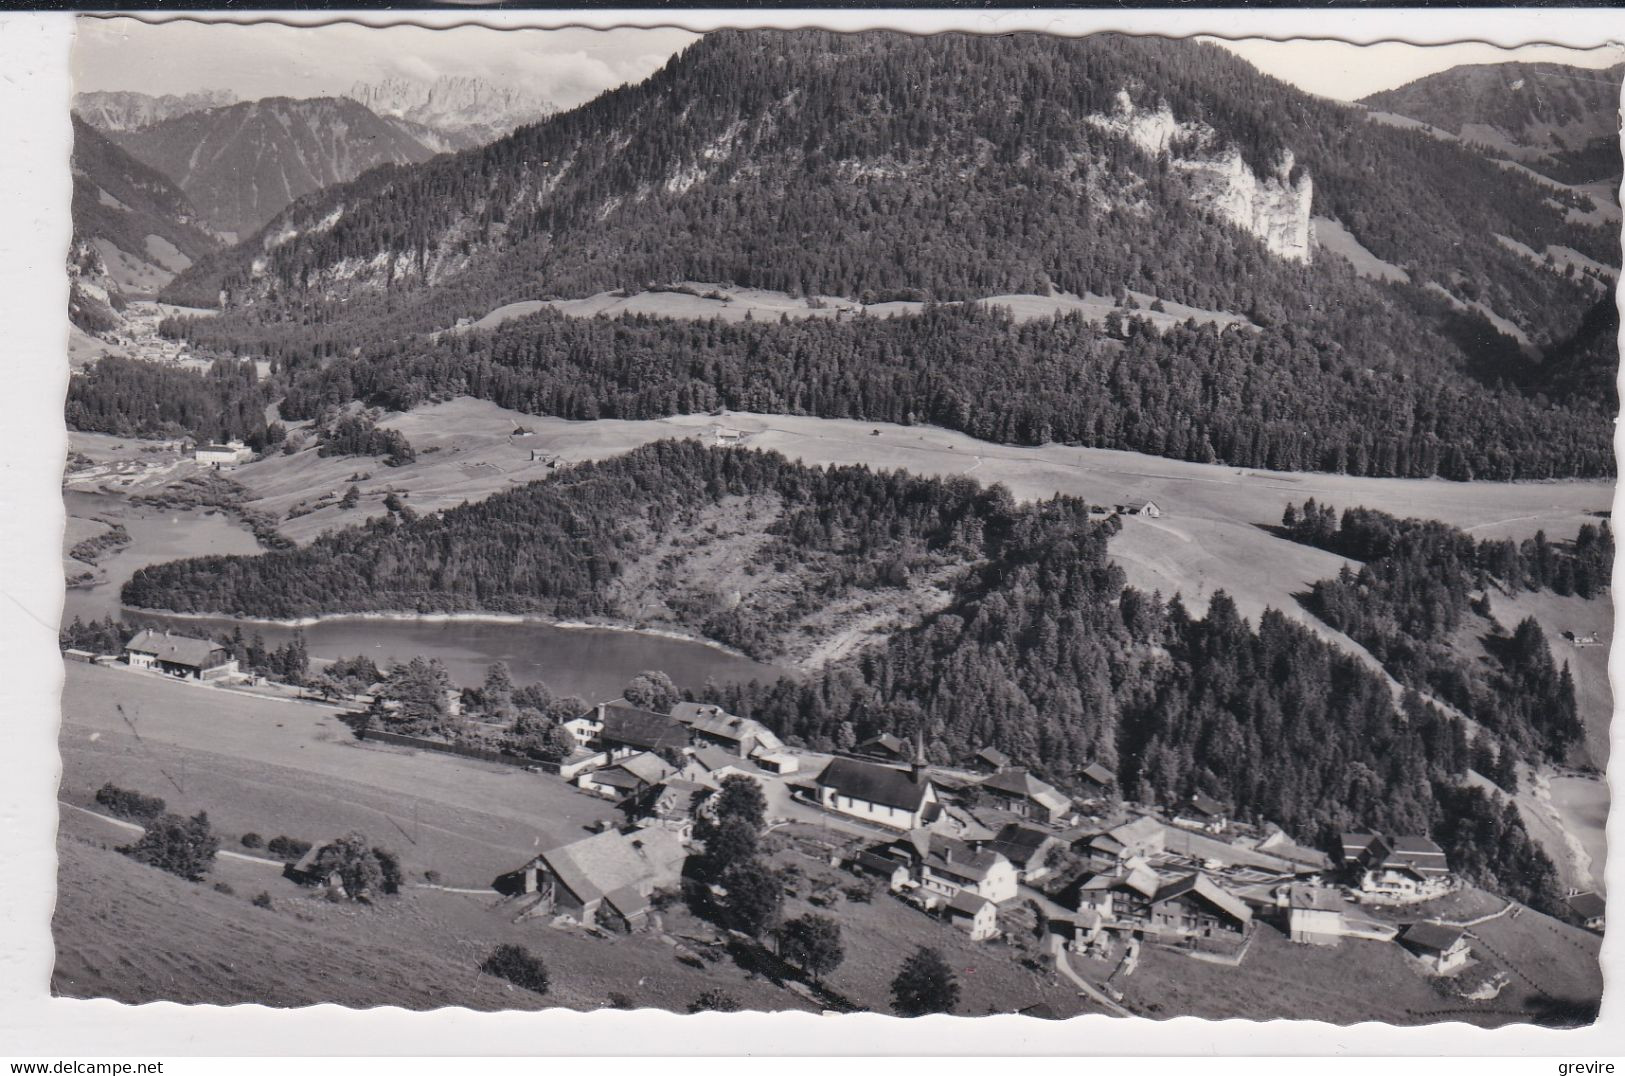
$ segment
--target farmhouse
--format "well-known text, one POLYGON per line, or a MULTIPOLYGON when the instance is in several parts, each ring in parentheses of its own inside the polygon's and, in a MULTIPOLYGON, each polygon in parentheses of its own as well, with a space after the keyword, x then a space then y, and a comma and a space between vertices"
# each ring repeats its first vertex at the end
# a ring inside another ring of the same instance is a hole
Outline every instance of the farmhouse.
POLYGON ((1110 865, 1127 862, 1132 859, 1143 859, 1165 852, 1167 840, 1167 829, 1160 820, 1150 815, 1146 815, 1088 839, 1086 847, 1092 860, 1110 865))
POLYGON ((831 760, 813 783, 819 803, 829 810, 899 830, 912 830, 922 825, 929 809, 938 803, 937 791, 920 766, 907 770, 842 758, 831 760))
POLYGON ((1442 975, 1460 968, 1470 957, 1470 945, 1461 929, 1436 923, 1420 922, 1407 927, 1399 936, 1400 943, 1415 955, 1432 973, 1442 975))
POLYGON ((1064 844, 1055 834, 1033 826, 1013 822, 1005 825, 986 847, 1003 856, 1015 867, 1020 882, 1032 884, 1048 876, 1051 871, 1050 862, 1054 854, 1064 848, 1064 844))
POLYGON ((897 736, 885 733, 859 743, 854 749, 854 753, 866 757, 895 762, 911 761, 912 754, 907 744, 897 736))
POLYGON ((949 897, 968 891, 995 903, 1014 899, 1018 891, 1017 873, 1010 861, 997 852, 985 848, 979 849, 964 841, 922 829, 914 830, 891 844, 886 851, 894 858, 909 864, 912 879, 923 889, 949 897))
POLYGON ((760 752, 780 751, 784 745, 771 731, 755 720, 731 715, 716 706, 691 703, 680 703, 671 710, 671 716, 688 727, 691 744, 723 749, 730 752, 737 758, 748 758, 760 752))
POLYGON ((1126 870, 1091 874, 1080 879, 1074 889, 1072 903, 1076 909, 1094 911, 1107 920, 1122 918, 1144 918, 1144 909, 1155 896, 1162 883, 1161 878, 1147 865, 1139 863, 1126 870), (1135 915, 1127 912, 1120 914, 1119 909, 1140 909, 1135 915))
POLYGON ((1098 763, 1089 763, 1079 774, 1079 780, 1087 795, 1094 799, 1106 796, 1116 784, 1116 779, 1112 771, 1098 763))
POLYGON ((1198 793, 1183 801, 1177 806, 1173 820, 1175 824, 1183 827, 1202 830, 1213 833, 1221 833, 1229 824, 1229 811, 1223 804, 1204 794, 1198 793))
POLYGON ((1345 932, 1345 903, 1335 890, 1323 887, 1300 885, 1291 885, 1284 892, 1286 904, 1289 937, 1296 943, 1337 946, 1345 932))
POLYGON ((978 786, 1007 809, 1021 816, 1036 818, 1052 824, 1060 823, 1073 812, 1073 805, 1070 799, 1058 790, 1035 777, 1024 769, 1006 769, 983 780, 978 786))
POLYGON ((574 781, 584 773, 609 764, 608 756, 604 753, 585 746, 577 746, 569 755, 555 762, 544 761, 535 763, 539 768, 556 774, 565 781, 574 781))
POLYGON ((971 768, 983 773, 994 774, 1009 767, 1012 761, 1008 755, 996 748, 990 747, 984 747, 973 755, 968 764, 971 768))
POLYGON ((626 757, 617 764, 601 769, 587 771, 580 776, 577 783, 582 790, 619 801, 643 792, 673 773, 673 767, 657 755, 646 752, 626 757))
POLYGON ((1413 903, 1433 898, 1448 891, 1452 880, 1445 854, 1431 839, 1415 836, 1402 836, 1390 839, 1380 834, 1348 833, 1342 837, 1344 867, 1362 899, 1377 903, 1413 903))
POLYGON ((693 749, 688 752, 679 771, 680 775, 687 780, 713 788, 719 788, 722 780, 731 775, 743 775, 759 781, 765 776, 762 770, 752 763, 723 748, 707 746, 693 749))
POLYGON ((1606 900, 1602 895, 1594 892, 1585 892, 1575 894, 1567 898, 1568 907, 1580 920, 1584 928, 1601 934, 1605 929, 1606 900))
POLYGON ((713 790, 678 777, 669 777, 637 795, 630 805, 628 812, 635 826, 660 828, 672 832, 686 845, 692 836, 696 810, 707 811, 706 803, 713 790))
POLYGON ((996 905, 991 901, 968 890, 957 893, 945 903, 942 913, 945 919, 953 925, 968 932, 971 941, 980 941, 995 937, 998 933, 996 905))
POLYGON ((208 640, 148 629, 138 633, 125 645, 125 659, 132 668, 154 669, 176 677, 199 680, 213 680, 235 675, 239 672, 237 660, 230 657, 227 647, 208 640))
POLYGON ((1161 507, 1154 501, 1148 498, 1136 497, 1115 505, 1115 510, 1118 514, 1154 518, 1159 518, 1163 513, 1161 507))
POLYGON ((688 744, 688 729, 680 722, 671 716, 641 709, 623 701, 617 700, 599 704, 595 709, 599 729, 598 738, 600 746, 615 760, 641 752, 681 752, 688 744))
POLYGON ((252 450, 240 442, 233 441, 223 444, 198 444, 193 452, 196 462, 218 469, 229 469, 252 458, 252 450))
POLYGON ((635 930, 646 923, 650 897, 656 889, 678 885, 686 852, 677 836, 657 827, 625 834, 612 830, 545 851, 521 868, 523 892, 540 896, 525 914, 568 916, 585 926, 608 925, 635 930))

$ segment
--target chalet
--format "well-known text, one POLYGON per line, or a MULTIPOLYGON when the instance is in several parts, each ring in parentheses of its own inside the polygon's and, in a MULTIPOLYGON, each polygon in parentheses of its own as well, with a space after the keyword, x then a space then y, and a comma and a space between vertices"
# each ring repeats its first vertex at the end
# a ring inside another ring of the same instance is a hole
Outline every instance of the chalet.
POLYGON ((674 833, 685 845, 692 839, 696 811, 705 812, 707 802, 713 790, 673 775, 641 792, 628 802, 627 810, 633 825, 645 828, 660 828, 674 833))
POLYGON ((770 752, 782 749, 783 744, 776 735, 757 721, 728 714, 719 707, 685 703, 673 708, 671 716, 688 727, 691 743, 696 746, 707 746, 731 752, 736 758, 749 758, 760 752, 770 752))
POLYGON ((968 762, 969 767, 982 773, 993 774, 1010 767, 1012 761, 1008 755, 996 748, 990 747, 984 747, 974 754, 968 762))
POLYGON ((594 710, 600 727, 597 737, 599 744, 610 756, 612 761, 634 754, 645 752, 676 754, 688 746, 689 736, 687 728, 675 718, 639 708, 619 700, 599 704, 594 710))
POLYGON ((1167 830, 1164 824, 1154 816, 1146 815, 1090 838, 1084 846, 1092 861, 1113 864, 1123 863, 1133 859, 1145 859, 1162 853, 1166 850, 1167 830))
POLYGON ((1126 870, 1090 874, 1080 878, 1073 888, 1071 903, 1078 910, 1090 910, 1109 920, 1134 917, 1126 912, 1119 914, 1119 909, 1140 909, 1142 915, 1162 884, 1162 879, 1147 865, 1139 863, 1126 870))
POLYGON ((1415 955, 1430 972, 1441 976, 1464 966, 1470 956, 1470 946, 1463 931, 1459 928, 1430 922, 1420 922, 1409 926, 1398 936, 1400 944, 1415 955))
POLYGON ((693 749, 686 754, 678 771, 684 779, 712 788, 719 788, 722 780, 731 775, 744 775, 759 781, 765 776, 762 770, 750 761, 742 758, 723 748, 707 746, 693 749))
POLYGON ((620 762, 604 768, 589 770, 581 774, 577 781, 578 787, 585 791, 619 801, 636 796, 674 773, 674 768, 657 754, 645 752, 624 757, 620 762))
POLYGON ((1051 873, 1051 863, 1053 856, 1065 847, 1062 841, 1053 833, 1023 823, 1009 823, 1004 826, 986 846, 1006 858, 1016 869, 1019 881, 1031 884, 1043 879, 1051 873))
POLYGON ((125 661, 133 668, 156 670, 176 677, 204 681, 216 680, 239 674, 238 663, 226 647, 213 641, 148 629, 137 633, 124 647, 125 661))
POLYGON ((1193 872, 1162 884, 1150 902, 1147 928, 1156 933, 1186 938, 1206 938, 1244 935, 1251 924, 1252 912, 1244 902, 1215 883, 1205 874, 1193 872))
POLYGON ((947 898, 968 891, 996 903, 1014 899, 1018 892, 1018 878, 1014 866, 1003 855, 986 848, 978 848, 964 841, 919 827, 887 847, 887 854, 909 865, 912 879, 924 890, 947 898))
POLYGON ((523 892, 540 896, 526 914, 566 916, 585 926, 605 924, 633 930, 645 924, 654 890, 678 885, 686 852, 677 836, 656 827, 625 834, 612 830, 547 850, 521 868, 523 892))
POLYGON ((1605 932, 1606 899, 1596 892, 1582 892, 1567 897, 1567 903, 1570 909, 1586 929, 1599 933, 1605 932))
POLYGON ((978 787, 1008 810, 1023 817, 1031 817, 1053 824, 1058 824, 1073 813, 1073 805, 1070 799, 1058 790, 1035 777, 1024 769, 1006 769, 983 780, 978 787))
POLYGON ((1049 916, 1047 926, 1049 933, 1058 936, 1067 948, 1079 952, 1087 951, 1104 941, 1104 929, 1105 920, 1100 913, 1091 908, 1084 908, 1069 914, 1056 914, 1049 916))
POLYGON ((321 854, 328 845, 322 844, 315 844, 305 851, 296 861, 285 864, 282 872, 284 877, 301 885, 334 889, 343 884, 338 869, 330 860, 325 870, 320 866, 321 854))
POLYGON ((1101 798, 1109 794, 1116 784, 1116 779, 1112 771, 1098 763, 1089 763, 1079 774, 1079 783, 1090 798, 1101 798))
POLYGON ((968 890, 962 890, 948 899, 942 908, 942 915, 951 924, 968 932, 971 941, 983 941, 997 936, 999 932, 997 924, 997 908, 993 902, 968 890))
POLYGON ((1229 810, 1218 801, 1202 793, 1198 793, 1183 801, 1176 807, 1173 819, 1174 824, 1213 833, 1223 832, 1229 824, 1229 810))
POLYGON ((1345 902, 1336 890, 1320 886, 1290 885, 1282 894, 1286 907, 1289 937, 1294 943, 1337 946, 1346 932, 1345 902))
POLYGON ((1433 898, 1450 890, 1452 879, 1445 853, 1431 839, 1415 836, 1401 836, 1390 839, 1380 834, 1348 833, 1342 837, 1343 865, 1351 883, 1362 899, 1374 903, 1413 903, 1433 898))
POLYGON ((856 745, 854 753, 861 756, 892 762, 907 762, 912 760, 913 753, 905 741, 894 735, 888 733, 879 735, 856 745))
POLYGON ((897 892, 905 888, 910 882, 910 873, 908 865, 902 861, 891 856, 871 849, 865 849, 858 852, 848 860, 847 866, 856 873, 870 875, 881 878, 892 892, 897 892))
POLYGON ((1159 518, 1163 513, 1159 505, 1154 501, 1148 498, 1136 497, 1115 505, 1115 510, 1118 515, 1138 516, 1152 518, 1159 518))
POLYGON ((929 812, 938 802, 937 790, 920 766, 907 770, 843 758, 834 758, 812 784, 819 802, 825 809, 899 830, 911 830, 923 825, 929 812))
POLYGON ((194 450, 195 461, 209 466, 215 469, 229 469, 252 458, 254 452, 241 442, 232 441, 224 444, 201 444, 196 446, 194 450))

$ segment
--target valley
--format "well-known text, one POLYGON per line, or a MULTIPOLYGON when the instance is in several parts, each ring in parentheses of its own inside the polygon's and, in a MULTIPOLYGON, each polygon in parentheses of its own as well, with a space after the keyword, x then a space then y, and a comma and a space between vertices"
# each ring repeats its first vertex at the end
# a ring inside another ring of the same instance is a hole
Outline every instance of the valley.
POLYGON ((408 60, 310 72, 308 93, 102 91, 76 97, 63 568, 58 994, 141 1002, 877 1011, 1583 1025, 1600 1005, 1611 734, 1618 253, 1617 68, 1466 64, 1354 101, 1305 89, 1210 42, 1155 37, 723 31, 627 63, 609 90, 561 112, 536 81, 408 60))

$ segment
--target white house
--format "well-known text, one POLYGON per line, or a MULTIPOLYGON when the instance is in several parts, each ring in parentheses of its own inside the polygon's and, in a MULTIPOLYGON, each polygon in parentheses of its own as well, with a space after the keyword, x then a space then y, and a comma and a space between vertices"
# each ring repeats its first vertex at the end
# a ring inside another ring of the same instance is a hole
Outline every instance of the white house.
POLYGON ((1342 840, 1345 869, 1362 900, 1374 903, 1400 904, 1424 901, 1448 892, 1453 884, 1445 852, 1435 843, 1423 836, 1402 836, 1390 839, 1380 834, 1345 834, 1342 840))
POLYGON ((211 466, 217 469, 231 468, 252 458, 254 452, 241 442, 232 441, 224 444, 200 444, 195 447, 194 456, 196 462, 211 466))
POLYGON ((967 931, 972 941, 981 941, 998 936, 997 909, 993 902, 970 891, 961 891, 948 900, 942 910, 943 916, 954 926, 967 931))

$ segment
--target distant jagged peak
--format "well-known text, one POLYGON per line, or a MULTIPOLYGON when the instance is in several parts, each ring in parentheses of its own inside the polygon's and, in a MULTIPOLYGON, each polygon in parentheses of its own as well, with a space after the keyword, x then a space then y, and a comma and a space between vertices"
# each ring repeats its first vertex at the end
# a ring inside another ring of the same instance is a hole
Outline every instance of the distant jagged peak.
POLYGON ((233 91, 222 89, 207 89, 179 95, 154 95, 133 91, 89 91, 78 93, 73 98, 73 110, 93 126, 104 131, 125 131, 141 129, 178 116, 237 103, 239 98, 233 91))
POLYGON ((484 131, 495 137, 524 124, 535 122, 558 111, 553 103, 539 95, 519 87, 497 84, 476 76, 446 74, 429 81, 397 76, 374 82, 356 82, 346 95, 378 114, 447 132, 484 131))

